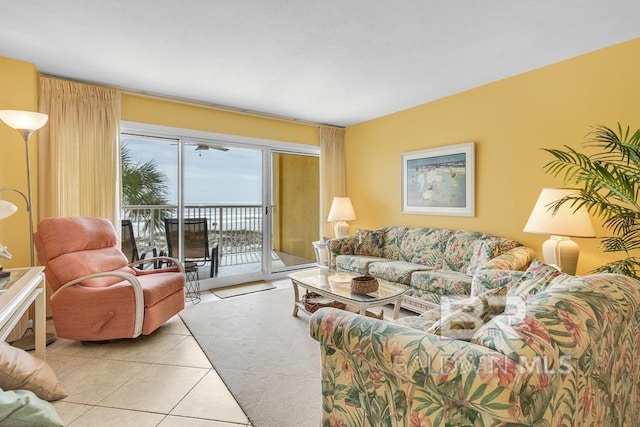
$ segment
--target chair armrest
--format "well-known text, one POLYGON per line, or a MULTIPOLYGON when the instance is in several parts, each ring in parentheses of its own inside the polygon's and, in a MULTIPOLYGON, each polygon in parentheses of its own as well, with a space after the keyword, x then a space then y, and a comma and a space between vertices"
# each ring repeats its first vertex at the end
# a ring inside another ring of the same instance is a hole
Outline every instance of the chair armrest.
MULTIPOLYGON (((524 422, 527 413, 531 394, 543 388, 547 383, 545 378, 534 369, 528 369, 502 354, 489 348, 458 340, 443 338, 402 325, 382 321, 340 310, 324 308, 314 313, 310 320, 311 336, 325 346, 322 363, 324 370, 334 370, 333 375, 343 375, 338 371, 378 372, 387 378, 388 387, 404 383, 403 390, 418 388, 484 413, 489 413, 499 419, 511 422, 524 422)), ((373 389, 363 391, 375 395, 378 391, 373 389)))
POLYGON ((529 265, 535 257, 535 251, 532 249, 525 246, 517 246, 488 261, 483 268, 488 269, 519 270, 526 270, 529 265))
POLYGON ((134 332, 132 338, 139 336, 142 332, 143 319, 144 315, 144 298, 142 286, 138 280, 134 275, 120 271, 111 271, 92 274, 75 279, 62 285, 51 295, 51 299, 55 298, 60 292, 69 287, 77 285, 86 280, 102 277, 118 277, 130 283, 133 289, 134 295, 135 311, 134 332))

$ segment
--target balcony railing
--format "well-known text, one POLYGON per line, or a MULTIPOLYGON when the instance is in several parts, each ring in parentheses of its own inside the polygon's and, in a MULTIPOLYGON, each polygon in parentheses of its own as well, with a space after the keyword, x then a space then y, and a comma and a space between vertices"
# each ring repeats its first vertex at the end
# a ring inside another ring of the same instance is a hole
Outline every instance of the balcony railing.
MULTIPOLYGON (((183 218, 204 218, 208 219, 209 240, 210 244, 217 242, 221 256, 262 251, 262 205, 188 205, 184 207, 183 218)), ((164 218, 177 218, 178 207, 173 205, 137 205, 137 206, 123 206, 123 219, 131 219, 137 244, 140 250, 154 247, 160 249, 167 247, 164 226, 164 218)))

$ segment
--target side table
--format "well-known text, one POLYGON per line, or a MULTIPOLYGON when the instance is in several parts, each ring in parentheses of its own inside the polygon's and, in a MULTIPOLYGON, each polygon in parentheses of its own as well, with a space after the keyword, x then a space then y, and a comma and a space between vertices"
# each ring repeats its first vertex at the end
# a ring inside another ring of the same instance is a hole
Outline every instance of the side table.
POLYGON ((35 267, 6 270, 11 272, 10 277, 3 279, 0 288, 0 341, 5 339, 22 316, 34 302, 35 357, 45 360, 46 333, 45 294, 45 284, 44 267, 35 267))
POLYGON ((186 277, 185 290, 185 296, 186 300, 194 304, 198 304, 201 300, 200 293, 200 288, 197 263, 193 262, 184 262, 184 268, 186 277))

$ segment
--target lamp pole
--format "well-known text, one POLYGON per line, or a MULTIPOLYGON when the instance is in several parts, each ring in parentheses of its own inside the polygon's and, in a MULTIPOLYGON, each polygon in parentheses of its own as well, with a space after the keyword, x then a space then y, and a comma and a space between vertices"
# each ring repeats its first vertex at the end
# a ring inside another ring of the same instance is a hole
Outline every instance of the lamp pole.
MULTIPOLYGON (((29 217, 29 226, 30 248, 30 266, 34 266, 35 264, 34 250, 33 229, 33 218, 31 204, 30 187, 29 190, 28 197, 21 191, 15 188, 0 188, 0 193, 6 191, 11 191, 16 193, 20 195, 24 199, 29 217)), ((29 173, 26 174, 29 176, 29 173)))
POLYGON ((34 244, 33 231, 33 211, 31 179, 29 153, 28 141, 33 132, 45 125, 48 119, 48 115, 36 112, 15 110, 0 110, 0 119, 12 128, 18 131, 24 140, 26 160, 27 182, 27 196, 15 188, 7 189, 19 193, 26 201, 29 220, 30 250, 30 265, 35 266, 34 244))

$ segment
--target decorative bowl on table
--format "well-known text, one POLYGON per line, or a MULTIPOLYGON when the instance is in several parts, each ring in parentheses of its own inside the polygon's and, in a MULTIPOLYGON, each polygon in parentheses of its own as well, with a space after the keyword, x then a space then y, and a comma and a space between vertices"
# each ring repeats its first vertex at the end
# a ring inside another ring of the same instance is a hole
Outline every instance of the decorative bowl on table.
POLYGON ((378 283, 377 279, 372 276, 365 275, 363 276, 358 276, 351 279, 351 292, 358 294, 366 294, 377 291, 378 287, 378 283))

